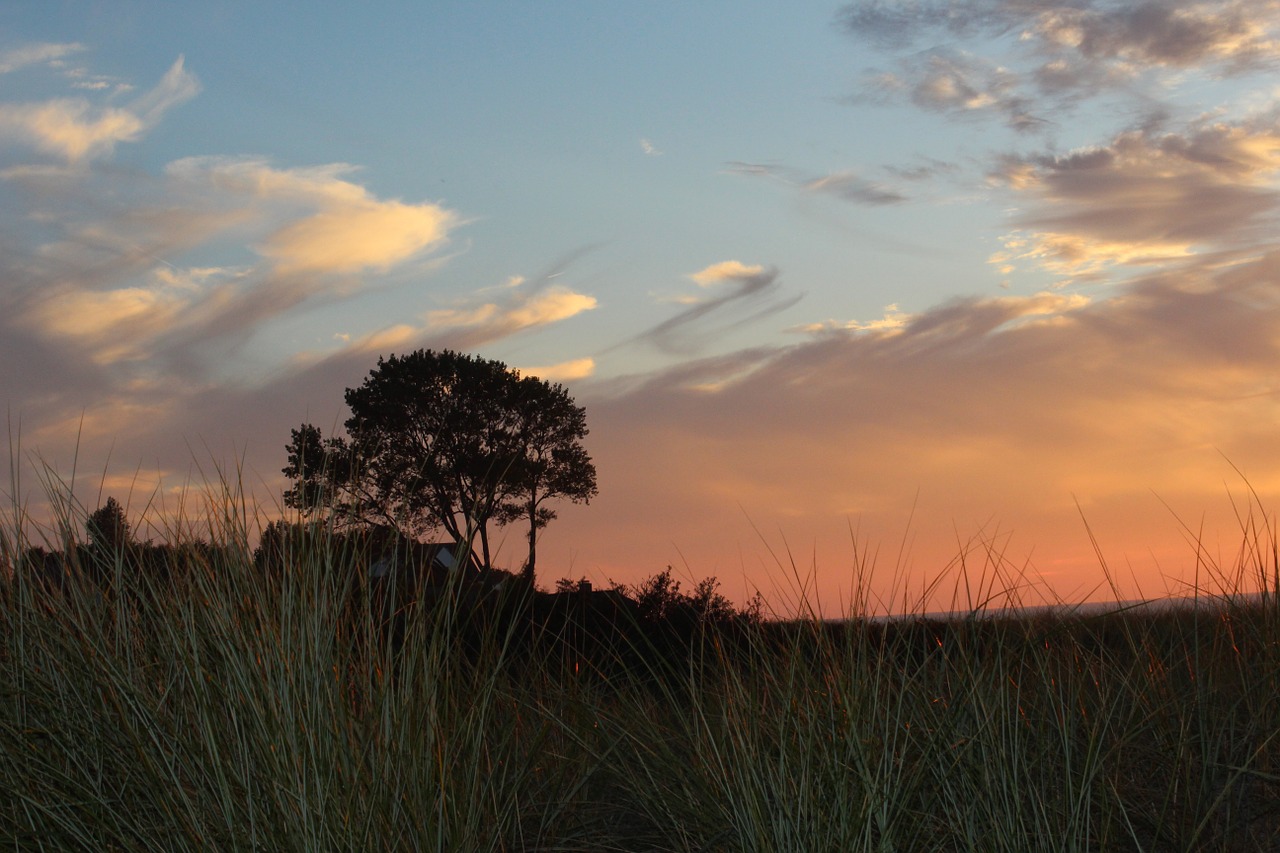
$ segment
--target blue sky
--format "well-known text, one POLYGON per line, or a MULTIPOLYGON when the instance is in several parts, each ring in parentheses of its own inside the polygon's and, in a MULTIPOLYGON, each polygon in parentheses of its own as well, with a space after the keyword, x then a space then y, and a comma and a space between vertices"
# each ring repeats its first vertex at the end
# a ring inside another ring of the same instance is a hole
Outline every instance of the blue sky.
MULTIPOLYGON (((728 257, 784 269, 787 295, 805 300, 781 319, 878 317, 889 302, 927 304, 945 295, 991 288, 999 279, 981 263, 998 236, 1000 209, 964 186, 931 188, 912 206, 864 206, 797 190, 795 184, 828 176, 861 175, 886 183, 885 169, 962 156, 980 133, 955 132, 945 146, 927 145, 928 121, 890 105, 863 110, 841 101, 856 94, 857 79, 876 58, 838 30, 832 6, 661 6, 606 13, 583 4, 388 6, 378 13, 336 7, 311 14, 270 4, 193 12, 172 7, 59 14, 59 25, 31 6, 33 20, 7 28, 16 44, 51 38, 85 47, 62 61, 140 90, 153 85, 180 54, 200 93, 170 110, 141 143, 115 145, 111 162, 155 175, 170 163, 191 156, 258 157, 280 169, 349 163, 353 180, 379 197, 445 205, 469 224, 453 230, 446 253, 454 258, 430 280, 409 276, 405 286, 426 289, 322 310, 291 337, 295 345, 326 345, 320 323, 343 335, 376 329, 405 304, 424 309, 516 276, 533 277, 582 256, 564 275, 576 276, 601 301, 599 326, 583 330, 589 350, 606 348, 638 318, 663 319, 662 299, 688 295, 686 275, 728 257), (990 230, 978 241, 966 223, 977 204, 990 230), (773 166, 781 174, 763 179, 740 173, 739 164, 773 166), (949 275, 934 274, 942 260, 952 261, 949 275)), ((538 364, 559 356, 562 343, 522 340, 538 364)), ((38 66, 22 75, 53 95, 57 78, 38 66)), ((631 351, 628 363, 653 357, 631 351)))
POLYGON ((912 578, 940 571, 965 543, 1031 567, 1039 585, 1065 596, 1094 595, 1096 567, 1075 504, 1094 512, 1148 589, 1176 577, 1187 548, 1162 500, 1193 516, 1222 504, 1235 462, 1263 495, 1280 488, 1280 470, 1269 451, 1280 327, 1275 276, 1280 5, 1271 2, 1153 3, 974 0, 958 3, 441 4, 11 3, 0 9, 0 350, 0 391, 28 454, 67 471, 79 439, 84 501, 127 488, 138 506, 184 485, 196 453, 243 460, 262 505, 272 504, 290 426, 341 422, 341 396, 383 355, 424 346, 467 348, 564 382, 587 407, 602 494, 590 507, 566 507, 539 549, 554 571, 629 581, 674 563, 732 580, 734 596, 767 585, 780 535, 810 557, 837 597, 853 555, 848 532, 895 543, 910 522, 912 578))

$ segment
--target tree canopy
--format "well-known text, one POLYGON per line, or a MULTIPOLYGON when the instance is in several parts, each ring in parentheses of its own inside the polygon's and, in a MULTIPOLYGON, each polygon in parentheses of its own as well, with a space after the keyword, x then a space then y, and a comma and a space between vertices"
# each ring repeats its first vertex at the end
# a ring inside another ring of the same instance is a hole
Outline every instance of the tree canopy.
POLYGON ((518 374, 501 362, 447 350, 419 350, 407 355, 382 358, 360 387, 347 389, 344 396, 352 415, 345 423, 347 436, 326 438, 310 423, 292 431, 285 473, 294 484, 285 494, 285 504, 308 513, 325 510, 352 524, 389 524, 414 539, 439 528, 470 548, 479 539, 485 566, 490 564, 489 524, 527 520, 529 551, 524 571, 531 580, 535 572, 537 532, 556 516, 546 503, 556 497, 585 503, 597 493, 595 468, 581 441, 588 434, 584 409, 576 405, 563 386, 518 374))
POLYGON ((108 553, 115 553, 129 545, 132 541, 130 526, 127 520, 124 509, 114 497, 108 497, 106 503, 89 515, 86 521, 86 533, 90 543, 108 553))

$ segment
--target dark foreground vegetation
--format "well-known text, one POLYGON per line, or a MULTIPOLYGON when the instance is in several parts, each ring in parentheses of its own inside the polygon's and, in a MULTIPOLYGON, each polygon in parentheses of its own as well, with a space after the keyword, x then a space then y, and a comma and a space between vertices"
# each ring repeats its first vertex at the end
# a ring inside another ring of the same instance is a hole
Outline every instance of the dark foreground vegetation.
MULTIPOLYGON (((375 556, 349 539, 318 534, 254 555, 230 501, 216 544, 135 545, 106 513, 88 526, 88 544, 35 550, 10 523, 0 536, 0 850, 533 850, 918 851, 1266 850, 1280 847, 1280 616, 1270 549, 1246 548, 1237 589, 1265 580, 1266 595, 1210 599, 1197 609, 876 622, 773 621, 733 610, 709 582, 686 596, 665 572, 636 589, 599 590, 565 581, 556 593, 536 593, 518 578, 469 569, 374 573, 375 556)), ((87 529, 68 513, 60 537, 87 529)))

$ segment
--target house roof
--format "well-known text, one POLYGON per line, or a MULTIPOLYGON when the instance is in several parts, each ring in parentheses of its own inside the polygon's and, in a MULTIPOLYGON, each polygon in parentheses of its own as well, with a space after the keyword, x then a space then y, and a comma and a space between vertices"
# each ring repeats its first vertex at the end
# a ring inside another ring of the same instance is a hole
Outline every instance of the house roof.
POLYGON ((376 579, 384 577, 392 571, 405 566, 420 566, 429 571, 434 569, 451 572, 465 565, 478 572, 480 567, 473 554, 469 553, 467 548, 455 542, 440 542, 436 543, 408 543, 382 555, 369 566, 369 578, 376 579))

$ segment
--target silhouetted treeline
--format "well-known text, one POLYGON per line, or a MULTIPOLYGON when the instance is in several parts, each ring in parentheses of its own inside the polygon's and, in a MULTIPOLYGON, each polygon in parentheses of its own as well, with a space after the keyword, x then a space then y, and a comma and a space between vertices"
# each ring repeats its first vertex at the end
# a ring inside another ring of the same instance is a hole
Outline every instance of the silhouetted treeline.
POLYGON ((29 546, 19 555, 11 569, 15 585, 29 584, 40 593, 69 593, 73 587, 102 596, 118 593, 151 596, 179 590, 183 578, 198 567, 215 565, 235 549, 197 540, 177 545, 150 542, 129 544, 118 549, 106 549, 98 544, 72 544, 63 550, 50 550, 43 546, 29 546))
POLYGON ((766 621, 759 596, 744 608, 734 607, 711 577, 684 591, 669 567, 639 584, 596 587, 588 580, 561 579, 552 591, 534 589, 526 576, 484 566, 471 554, 451 544, 428 544, 403 539, 390 530, 371 526, 340 532, 317 525, 275 522, 263 530, 257 549, 196 541, 174 544, 135 541, 120 505, 111 500, 87 519, 85 540, 56 550, 33 546, 9 557, 7 590, 29 586, 34 596, 76 595, 133 619, 134 630, 147 630, 150 613, 164 611, 164 600, 221 590, 252 607, 255 619, 280 619, 287 602, 316 602, 314 589, 336 598, 334 637, 349 644, 376 643, 391 665, 415 639, 414 631, 445 630, 463 659, 501 661, 514 668, 532 666, 602 683, 621 673, 656 679, 681 678, 691 667, 756 666, 763 657, 778 659, 801 652, 817 668, 826 660, 891 661, 904 672, 957 660, 1006 659, 1013 670, 1032 648, 1063 648, 1064 665, 1085 666, 1092 660, 1142 657, 1174 663, 1191 655, 1195 643, 1230 644, 1235 654, 1248 653, 1251 634, 1232 634, 1230 610, 1145 612, 1088 617, 1060 615, 939 619, 766 621), (491 654, 494 641, 503 644, 499 656, 491 654))
POLYGON ((500 636, 505 645, 502 657, 514 666, 551 663, 580 678, 606 678, 623 670, 661 672, 668 661, 676 672, 694 651, 713 656, 704 643, 713 628, 719 645, 714 654, 726 654, 725 640, 763 622, 759 598, 740 611, 719 590, 715 578, 705 579, 686 592, 669 567, 634 587, 615 583, 598 589, 588 580, 561 579, 552 591, 539 590, 523 575, 483 566, 475 556, 451 543, 431 544, 407 540, 387 528, 368 526, 339 531, 316 524, 273 522, 264 529, 251 555, 243 545, 220 545, 197 540, 176 544, 136 541, 121 506, 111 498, 86 521, 84 542, 69 542, 64 548, 28 547, 10 561, 14 589, 28 585, 35 596, 77 595, 116 608, 122 605, 136 617, 135 629, 142 628, 167 597, 207 594, 208 586, 191 583, 195 576, 236 575, 241 589, 227 588, 226 593, 251 598, 255 607, 267 613, 279 611, 286 596, 307 600, 309 585, 335 590, 344 601, 334 632, 349 642, 381 642, 393 657, 404 649, 414 624, 448 619, 452 640, 462 649, 480 653, 482 644, 500 636), (238 565, 249 571, 228 571, 238 565))

